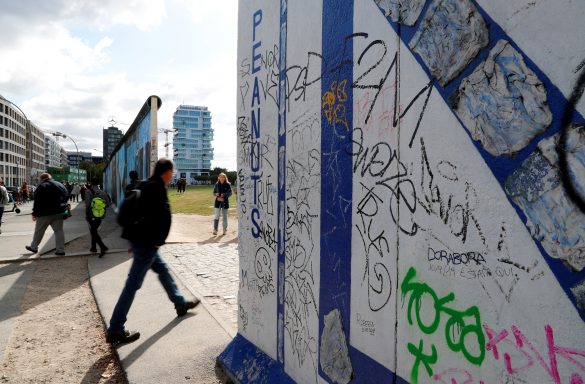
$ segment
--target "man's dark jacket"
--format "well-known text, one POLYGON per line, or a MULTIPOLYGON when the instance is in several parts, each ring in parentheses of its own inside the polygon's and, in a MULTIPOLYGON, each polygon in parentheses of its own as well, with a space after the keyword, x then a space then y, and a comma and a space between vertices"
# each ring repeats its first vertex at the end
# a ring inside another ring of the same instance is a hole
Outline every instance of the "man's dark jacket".
POLYGON ((171 222, 171 213, 165 185, 163 181, 160 177, 153 177, 141 186, 141 193, 138 202, 138 211, 140 214, 140 219, 136 224, 123 228, 122 237, 136 244, 143 246, 160 246, 164 244, 170 230, 171 222))
POLYGON ((66 204, 68 199, 68 191, 64 185, 51 179, 44 181, 36 188, 34 196, 34 201, 32 215, 36 217, 50 216, 64 213, 66 204))
POLYGON ((131 181, 125 188, 125 197, 129 196, 132 191, 136 188, 140 181, 137 179, 133 180, 131 180, 131 181))

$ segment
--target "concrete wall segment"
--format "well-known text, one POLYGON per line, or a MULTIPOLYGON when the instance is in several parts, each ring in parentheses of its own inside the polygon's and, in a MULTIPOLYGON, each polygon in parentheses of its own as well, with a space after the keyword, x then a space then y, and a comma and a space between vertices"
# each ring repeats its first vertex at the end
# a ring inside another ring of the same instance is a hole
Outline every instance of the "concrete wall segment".
MULTIPOLYGON (((551 6, 542 2, 432 1, 283 1, 279 3, 258 0, 241 2, 238 71, 238 133, 241 284, 239 297, 242 315, 238 336, 228 350, 237 354, 238 346, 265 352, 269 358, 254 360, 248 352, 243 365, 274 378, 278 373, 298 382, 361 382, 476 383, 516 382, 581 384, 585 377, 585 274, 583 266, 583 213, 563 188, 566 176, 581 194, 585 180, 582 127, 585 121, 580 113, 569 114, 571 126, 561 124, 576 73, 557 71, 543 53, 534 53, 528 33, 534 31, 562 69, 574 64, 574 55, 542 31, 562 13, 575 30, 583 30, 573 14, 582 15, 585 5, 567 0, 547 19, 541 10, 551 6), (260 67, 254 72, 254 44, 260 39, 271 48, 258 51, 260 67), (562 132, 566 134, 565 152, 555 150, 562 132), (259 287, 270 279, 274 291, 264 295, 259 287), (488 85, 473 92, 457 90, 483 83, 488 85), (438 31, 432 17, 442 19, 446 29, 438 31), (521 15, 533 20, 538 15, 539 24, 528 26, 521 15), (567 175, 562 174, 559 158, 568 162, 567 175), (461 55, 448 65, 449 51, 461 55), (257 113, 262 128, 251 128, 257 113), (475 36, 475 40, 461 39, 458 32, 475 36), (491 117, 477 125, 481 114, 491 117), (455 10, 442 15, 441 7, 455 10)), ((242 370, 233 360, 225 365, 242 370)), ((241 382, 250 382, 250 376, 242 375, 241 382)))

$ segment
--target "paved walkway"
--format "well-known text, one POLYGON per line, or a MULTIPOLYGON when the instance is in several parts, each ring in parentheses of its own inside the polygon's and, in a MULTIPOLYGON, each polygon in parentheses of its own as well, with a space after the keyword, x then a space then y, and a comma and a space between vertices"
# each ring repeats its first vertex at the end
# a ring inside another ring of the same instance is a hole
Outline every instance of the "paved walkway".
POLYGON ((161 248, 161 252, 174 271, 193 293, 204 300, 204 303, 209 305, 210 311, 217 315, 222 324, 233 338, 237 332, 237 323, 238 313, 237 294, 239 282, 238 257, 237 245, 225 243, 198 244, 194 243, 170 244, 161 248))
MULTIPOLYGON (((136 342, 118 347, 122 365, 127 374, 130 383, 174 383, 178 382, 217 383, 215 369, 215 359, 235 334, 237 330, 237 294, 239 273, 238 268, 237 245, 233 243, 217 243, 207 241, 203 243, 184 243, 168 244, 160 249, 176 276, 181 289, 187 297, 197 296, 202 300, 202 304, 184 318, 178 318, 155 274, 149 272, 143 286, 137 295, 128 317, 127 328, 141 331, 141 338, 136 342)), ((22 265, 22 262, 39 257, 28 255, 23 246, 31 241, 34 224, 26 208, 20 215, 6 214, 0 238, 0 303, 3 309, 0 318, 0 357, 10 333, 13 321, 20 313, 19 307, 35 264, 22 265)), ((119 237, 121 229, 115 224, 115 215, 111 212, 103 225, 104 241, 114 253, 109 253, 101 259, 86 252, 70 252, 66 246, 67 256, 87 255, 92 288, 102 316, 107 324, 127 276, 131 261, 131 255, 121 251, 127 249, 127 243, 119 237)), ((74 210, 74 216, 66 222, 69 228, 66 242, 88 235, 88 227, 82 218, 82 205, 74 210)), ((54 237, 48 230, 42 248, 46 253, 54 248, 54 237)))

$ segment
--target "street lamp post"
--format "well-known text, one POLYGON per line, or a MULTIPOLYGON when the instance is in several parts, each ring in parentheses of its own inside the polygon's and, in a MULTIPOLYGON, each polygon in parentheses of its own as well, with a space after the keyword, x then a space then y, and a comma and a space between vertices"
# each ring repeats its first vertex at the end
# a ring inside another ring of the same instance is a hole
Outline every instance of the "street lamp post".
POLYGON ((80 162, 80 153, 77 146, 76 142, 73 140, 71 136, 67 136, 67 135, 60 132, 53 132, 52 135, 56 137, 59 137, 68 138, 74 143, 77 153, 77 163, 78 161, 77 168, 77 181, 79 184, 80 180, 80 175, 79 170, 80 162))

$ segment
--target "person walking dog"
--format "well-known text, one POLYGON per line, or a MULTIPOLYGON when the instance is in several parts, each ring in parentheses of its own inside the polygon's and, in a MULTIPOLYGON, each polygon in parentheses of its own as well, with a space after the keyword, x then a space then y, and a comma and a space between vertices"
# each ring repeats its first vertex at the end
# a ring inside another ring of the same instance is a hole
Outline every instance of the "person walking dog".
MULTIPOLYGON (((164 244, 169 232, 172 218, 166 188, 173 176, 174 165, 172 161, 166 158, 162 158, 157 161, 152 177, 140 186, 140 194, 136 196, 136 207, 131 211, 132 219, 123 228, 122 237, 130 241, 133 258, 127 280, 113 312, 107 332, 106 340, 110 343, 115 344, 131 342, 137 340, 140 336, 139 332, 126 330, 125 325, 128 313, 135 297, 136 293, 141 287, 147 272, 151 269, 158 274, 159 279, 169 298, 173 302, 177 316, 183 316, 201 301, 197 298, 188 302, 180 292, 165 262, 158 252, 159 247, 164 244)), ((123 221, 119 216, 118 221, 123 221)))
POLYGON ((65 255, 65 239, 63 227, 63 222, 67 215, 66 211, 69 194, 65 186, 58 182, 54 181, 49 173, 42 173, 40 176, 40 183, 36 189, 34 199, 32 214, 32 218, 36 223, 32 243, 28 246, 24 246, 27 250, 33 253, 38 252, 38 247, 43 237, 48 226, 50 225, 54 231, 56 244, 56 255, 65 255))

